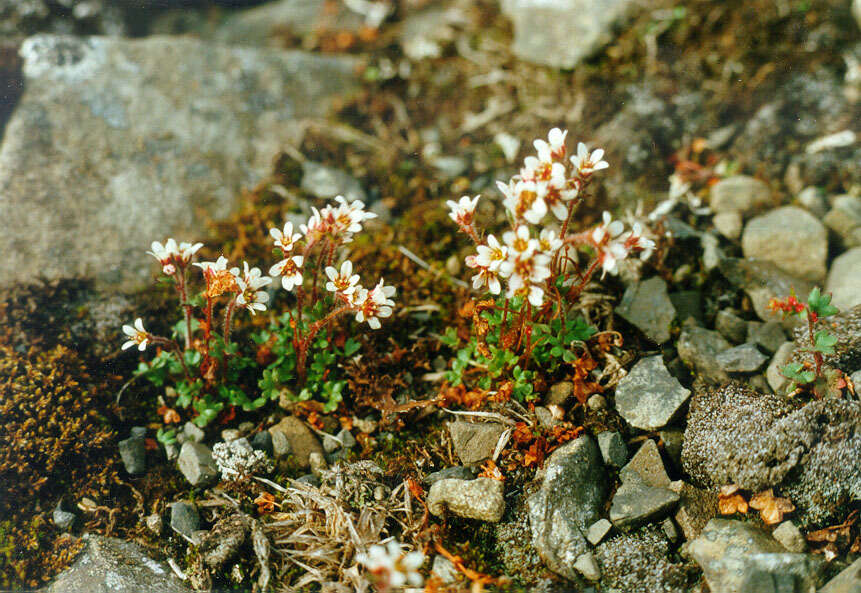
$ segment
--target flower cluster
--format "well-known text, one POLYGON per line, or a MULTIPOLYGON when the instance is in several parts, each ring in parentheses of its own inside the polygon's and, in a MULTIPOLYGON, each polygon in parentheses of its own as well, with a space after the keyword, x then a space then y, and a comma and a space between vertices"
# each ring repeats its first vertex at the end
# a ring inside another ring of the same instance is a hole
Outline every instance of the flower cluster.
POLYGON ((356 558, 357 562, 364 565, 369 572, 375 577, 378 590, 386 591, 392 588, 397 589, 403 587, 408 584, 414 587, 421 587, 424 581, 418 570, 424 562, 424 553, 417 551, 404 553, 397 541, 391 540, 385 546, 379 545, 371 545, 366 553, 357 553, 356 558))
POLYGON ((558 290, 555 281, 574 261, 569 254, 569 248, 588 247, 596 255, 593 263, 581 276, 589 277, 599 266, 605 274, 618 272, 618 262, 639 251, 642 259, 648 259, 654 248, 654 242, 644 236, 642 227, 637 223, 626 232, 622 221, 613 221, 609 213, 604 212, 603 223, 589 232, 572 235, 567 234, 574 210, 581 200, 595 173, 608 167, 602 148, 590 152, 582 142, 578 144, 577 153, 567 158, 566 132, 554 127, 546 139, 534 140, 536 155, 527 157, 520 171, 506 183, 497 182, 512 228, 502 234, 502 243, 492 233, 484 237, 475 226, 475 210, 480 197, 463 196, 458 202, 449 201, 450 216, 477 245, 476 253, 467 257, 466 265, 475 270, 472 287, 497 295, 502 295, 505 282, 505 298, 521 297, 535 307, 543 306, 548 292, 558 290), (559 231, 551 227, 537 228, 549 213, 562 224, 559 231))

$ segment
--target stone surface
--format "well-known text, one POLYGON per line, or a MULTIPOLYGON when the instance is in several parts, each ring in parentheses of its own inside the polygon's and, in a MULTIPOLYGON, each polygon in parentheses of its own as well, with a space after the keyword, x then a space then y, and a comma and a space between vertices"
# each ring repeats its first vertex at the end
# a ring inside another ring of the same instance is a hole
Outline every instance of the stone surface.
POLYGON ((126 470, 129 474, 134 475, 142 473, 146 470, 146 452, 144 438, 137 436, 133 436, 129 438, 121 441, 118 444, 120 455, 126 470))
POLYGON ((491 522, 497 522, 501 519, 505 509, 505 502, 503 497, 504 489, 503 482, 487 478, 478 478, 471 480, 449 479, 440 480, 434 483, 429 490, 427 498, 428 508, 432 514, 442 517, 447 511, 461 517, 491 522))
POLYGON ((567 578, 573 579, 578 576, 573 566, 579 556, 589 550, 584 534, 587 530, 600 516, 606 494, 607 484, 598 446, 590 436, 585 435, 564 445, 552 453, 545 463, 541 485, 538 491, 527 499, 526 503, 530 525, 533 545, 549 569, 567 578))
POLYGON ((551 386, 545 398, 545 403, 555 405, 564 405, 570 396, 573 394, 574 386, 571 381, 563 381, 555 383, 551 386))
MULTIPOLYGON (((773 264, 765 261, 740 259, 736 258, 725 258, 720 261, 718 266, 721 273, 733 284, 744 290, 750 298, 757 316, 764 321, 780 320, 780 316, 768 309, 768 302, 773 298, 784 298, 794 291, 803 302, 813 287, 812 283, 785 273, 773 264)), ((783 327, 790 327, 797 323, 796 318, 788 318, 783 327)))
MULTIPOLYGON (((857 593, 861 592, 861 557, 827 583, 818 593, 857 593)), ((861 24, 861 9, 858 9, 858 16, 859 24, 861 24)), ((855 5, 861 8, 861 1, 856 1, 855 5)))
POLYGON ((143 590, 152 593, 190 593, 173 574, 171 570, 166 564, 151 559, 139 545, 114 538, 108 538, 93 534, 88 534, 84 536, 86 547, 70 567, 61 573, 49 586, 44 589, 44 593, 78 593, 82 592, 103 593, 138 593, 143 590))
POLYGON ((572 68, 586 58, 596 53, 612 40, 614 27, 627 16, 636 3, 629 0, 558 0, 554 2, 531 0, 503 0, 501 5, 504 14, 512 20, 515 34, 513 50, 521 59, 539 64, 561 68, 572 68))
POLYGON ((813 186, 808 186, 798 193, 797 200, 803 207, 819 218, 825 217, 829 209, 828 199, 824 191, 820 188, 813 186))
POLYGON ((761 368, 768 359, 754 344, 743 344, 723 351, 716 355, 715 359, 720 366, 722 370, 731 373, 750 373, 755 372, 761 368))
POLYGON ((656 276, 644 281, 635 283, 626 289, 621 302, 616 308, 616 313, 642 331, 650 339, 658 344, 662 344, 670 339, 670 327, 676 315, 676 311, 668 295, 666 282, 661 278, 656 276))
POLYGON ((614 526, 624 531, 663 517, 670 513, 678 503, 680 498, 678 494, 666 488, 656 487, 635 479, 623 482, 614 495, 609 513, 609 517, 614 526))
POLYGON ((835 198, 832 208, 823 219, 823 223, 831 230, 839 236, 843 246, 849 248, 861 246, 861 197, 845 195, 835 198))
POLYGON ((203 442, 205 438, 205 432, 191 421, 189 421, 184 424, 183 429, 183 433, 188 440, 199 443, 203 442))
POLYGON ((681 529, 686 539, 690 541, 698 537, 705 526, 717 513, 718 499, 716 492, 712 490, 699 489, 687 483, 673 483, 672 489, 680 494, 680 502, 677 511, 674 516, 675 520, 681 529))
POLYGON ((7 126, 0 151, 0 248, 6 255, 0 263, 0 285, 30 279, 32 268, 49 278, 93 276, 104 283, 130 288, 148 283, 155 266, 146 251, 152 241, 174 235, 183 240, 198 239, 207 219, 223 218, 235 209, 240 188, 254 184, 271 171, 271 160, 285 141, 298 141, 297 118, 323 116, 333 97, 356 89, 354 58, 326 57, 297 52, 232 48, 187 39, 155 37, 131 41, 102 38, 40 35, 29 38, 20 49, 26 88, 7 126))
POLYGON ((638 479, 648 485, 656 487, 669 488, 670 480, 666 472, 663 461, 655 441, 651 439, 646 439, 627 465, 620 470, 619 477, 624 482, 638 479))
POLYGON ((343 196, 350 202, 356 200, 367 201, 367 196, 357 180, 343 170, 308 161, 302 164, 302 173, 301 188, 317 198, 329 200, 339 195, 343 196))
POLYGON ((746 341, 753 344, 760 346, 764 351, 772 354, 776 352, 781 345, 786 341, 786 334, 783 329, 782 324, 776 321, 772 321, 763 323, 757 322, 749 322, 748 324, 746 341))
POLYGON ((805 537, 798 528, 791 520, 783 521, 772 533, 772 536, 779 542, 789 551, 795 553, 802 553, 807 550, 807 546, 805 537))
POLYGON ((800 278, 814 282, 820 282, 825 278, 828 247, 827 233, 823 224, 807 211, 793 206, 787 206, 770 211, 753 219, 746 225, 742 238, 742 247, 745 257, 770 262, 782 270, 800 278))
POLYGON ((632 426, 645 430, 654 430, 662 428, 668 423, 690 396, 690 391, 681 386, 677 379, 668 372, 661 356, 657 355, 641 359, 616 386, 615 403, 616 408, 623 418, 632 426))
POLYGON ((189 539, 194 539, 196 533, 200 527, 200 517, 196 506, 192 504, 184 502, 175 502, 170 505, 171 510, 170 523, 171 529, 189 539))
POLYGON ((601 573, 594 556, 591 551, 581 554, 577 559, 572 567, 585 577, 588 581, 600 581, 601 573))
POLYGON ((456 582, 460 573, 451 560, 441 555, 435 555, 433 561, 431 571, 437 577, 445 584, 452 584, 456 582))
POLYGON ((826 284, 826 292, 832 293, 832 304, 842 310, 848 309, 861 304, 861 247, 855 247, 835 258, 831 265, 826 284))
POLYGON ((683 444, 684 432, 680 429, 667 429, 659 431, 659 437, 663 444, 664 450, 676 467, 681 469, 681 452, 683 444))
POLYGON ((211 450, 205 445, 191 441, 186 441, 181 448, 177 463, 179 470, 192 486, 205 486, 211 484, 217 479, 218 473, 218 469, 212 457, 211 450))
POLYGON ((462 466, 455 466, 447 468, 434 472, 430 473, 424 478, 424 482, 428 485, 431 485, 439 480, 452 478, 462 480, 468 480, 475 479, 476 473, 470 468, 462 466))
POLYGON ((715 214, 712 221, 717 231, 723 236, 731 240, 736 240, 741 236, 743 228, 743 220, 740 211, 729 211, 715 214))
POLYGON ((726 309, 719 310, 715 318, 715 329, 725 338, 729 341, 737 344, 745 341, 748 333, 748 322, 741 318, 733 311, 726 309))
POLYGON ((633 533, 618 535, 600 544, 594 551, 602 572, 602 591, 616 591, 626 593, 680 593, 687 590, 687 569, 681 564, 674 563, 671 559, 670 546, 658 526, 648 526, 633 533))
POLYGON ((64 531, 70 530, 74 523, 76 518, 76 514, 63 510, 59 505, 54 510, 52 514, 52 520, 56 527, 64 531))
POLYGON ((293 416, 287 416, 277 424, 269 428, 273 438, 273 445, 276 457, 282 457, 287 454, 291 455, 297 464, 304 469, 310 467, 310 454, 316 452, 322 454, 324 451, 317 436, 300 420, 293 416))
POLYGON ((505 426, 499 423, 472 423, 461 421, 448 422, 448 426, 455 452, 463 463, 469 465, 481 462, 491 457, 499 441, 501 435, 506 430, 505 426))
POLYGON ((270 456, 274 455, 272 434, 268 430, 263 430, 256 433, 251 440, 251 444, 254 449, 262 451, 270 456))
POLYGON ((856 462, 861 455, 861 401, 815 400, 798 409, 778 396, 758 393, 739 385, 729 385, 721 389, 697 391, 691 402, 682 455, 684 469, 700 484, 713 487, 734 483, 744 489, 757 492, 776 486, 797 508, 793 518, 801 528, 821 524, 834 516, 845 502, 861 497, 861 466, 856 462))
POLYGON ((766 372, 766 378, 769 385, 775 393, 783 393, 790 380, 783 376, 781 370, 789 361, 795 349, 795 342, 784 342, 778 349, 768 365, 766 372))
POLYGON ((443 7, 431 7, 424 10, 408 14, 403 22, 399 41, 404 53, 410 60, 417 61, 433 58, 437 58, 442 55, 444 47, 455 40, 455 31, 453 26, 464 21, 465 17, 462 11, 456 7, 443 7))
POLYGON ((702 569, 706 580, 712 590, 724 593, 757 593, 761 591, 783 591, 792 592, 813 591, 821 582, 822 560, 811 555, 787 553, 785 549, 764 530, 737 520, 713 519, 698 538, 690 543, 688 551, 702 569))
POLYGON ((605 464, 617 468, 623 466, 627 460, 628 453, 627 446, 620 432, 614 431, 605 431, 597 435, 597 440, 600 451, 605 464))
POLYGON ((682 329, 677 344, 677 350, 682 361, 709 383, 718 384, 728 381, 729 377, 717 360, 717 355, 731 348, 731 344, 724 339, 719 333, 689 324, 685 324, 682 329))
POLYGON ((612 528, 612 523, 604 517, 591 525, 588 529, 586 536, 587 540, 594 546, 599 544, 610 531, 612 528))
POLYGON ((710 188, 710 208, 717 213, 737 212, 742 214, 746 214, 764 209, 771 203, 771 192, 769 187, 764 181, 748 176, 739 175, 722 179, 710 188))

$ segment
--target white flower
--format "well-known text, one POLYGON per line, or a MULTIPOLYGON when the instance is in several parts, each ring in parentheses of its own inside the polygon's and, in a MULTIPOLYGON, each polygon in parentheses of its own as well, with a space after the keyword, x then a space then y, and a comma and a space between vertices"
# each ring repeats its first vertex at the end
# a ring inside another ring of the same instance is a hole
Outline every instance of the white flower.
POLYGON ((179 246, 173 238, 168 238, 163 245, 156 241, 151 244, 151 251, 146 252, 158 260, 162 266, 163 272, 167 275, 171 275, 175 274, 177 265, 184 267, 189 263, 194 255, 203 245, 203 243, 197 243, 193 244, 186 242, 180 243, 179 246))
POLYGON ((566 171, 564 166, 560 163, 556 162, 549 168, 550 174, 546 184, 546 192, 544 200, 548 208, 560 221, 564 221, 568 216, 568 207, 566 203, 576 198, 579 190, 576 184, 571 184, 566 177, 566 171))
POLYGON ((622 242, 612 241, 599 249, 599 258, 601 262, 602 270, 602 279, 608 271, 612 275, 616 275, 618 271, 618 262, 626 259, 629 254, 628 250, 622 242))
POLYGON ((477 266, 479 272, 472 277, 473 289, 478 290, 485 289, 492 294, 497 295, 501 293, 501 285, 498 271, 482 266, 477 266))
POLYGON ((516 220, 524 219, 536 225, 547 213, 547 206, 544 200, 547 193, 547 186, 546 182, 527 180, 513 180, 508 186, 499 182, 497 184, 505 197, 503 204, 512 214, 516 220))
POLYGON ((565 155, 566 150, 565 141, 568 132, 557 128, 552 128, 548 135, 548 142, 541 139, 535 140, 533 144, 538 154, 538 159, 546 162, 554 160, 561 160, 565 155))
POLYGON ((577 155, 572 155, 570 160, 582 178, 588 176, 594 172, 600 170, 605 169, 610 166, 606 161, 602 160, 604 155, 604 150, 599 148, 595 150, 590 154, 585 144, 581 142, 578 145, 577 155))
POLYGON ((358 287, 358 283, 360 279, 359 275, 352 273, 352 262, 346 259, 341 265, 340 272, 332 266, 326 267, 325 272, 329 279, 326 285, 327 291, 349 295, 356 291, 358 287))
POLYGON ((549 267, 551 260, 550 256, 540 251, 540 241, 530 237, 528 227, 521 225, 514 231, 508 231, 503 236, 504 241, 509 247, 509 258, 499 266, 499 275, 508 278, 508 285, 507 298, 517 295, 525 296, 534 306, 539 306, 543 299, 543 289, 536 285, 550 277, 551 271, 549 267))
POLYGON ((385 546, 379 545, 371 545, 366 553, 357 553, 356 558, 357 562, 364 565, 368 571, 375 575, 383 586, 398 589, 408 584, 414 587, 420 587, 423 583, 423 579, 418 570, 424 562, 424 554, 418 551, 407 553, 403 552, 399 543, 393 540, 385 546))
MULTIPOLYGON (((520 225, 513 231, 506 231, 503 235, 503 240, 509 248, 509 263, 514 259, 522 257, 529 257, 534 252, 539 249, 539 242, 530 237, 529 228, 525 225, 520 225)), ((507 267, 504 262, 501 266, 503 268, 507 267)))
POLYGON ((492 271, 498 270, 502 262, 506 260, 508 256, 508 247, 500 245, 500 244, 493 234, 487 235, 486 244, 477 246, 477 252, 475 259, 477 266, 485 267, 492 271))
POLYGON ((275 227, 269 229, 269 233, 273 239, 275 246, 279 247, 285 255, 293 249, 295 243, 300 239, 302 235, 298 233, 294 233, 293 224, 294 223, 287 221, 284 226, 283 231, 275 227))
POLYGON ((624 231, 624 224, 620 221, 613 221, 610 213, 604 210, 603 215, 603 223, 594 229, 592 233, 592 239, 596 244, 600 244, 606 240, 612 240, 618 237, 624 231))
POLYGON ((640 251, 640 260, 645 261, 650 257, 655 248, 655 242, 647 238, 642 235, 642 226, 638 223, 634 223, 630 232, 626 236, 624 243, 626 247, 629 251, 640 251))
POLYGON ((149 334, 144 327, 141 318, 137 318, 134 322, 134 327, 130 325, 123 325, 123 331, 129 339, 122 344, 122 350, 125 350, 137 344, 139 351, 145 350, 149 341, 149 334))
POLYGON ((221 256, 214 262, 201 262, 193 264, 203 270, 204 274, 211 274, 213 273, 227 270, 228 258, 221 256))
POLYGON ((446 203, 450 210, 449 216, 453 220, 460 226, 469 227, 473 224, 474 214, 480 196, 476 195, 473 199, 468 196, 462 196, 458 202, 449 200, 446 203))
POLYGON ((198 251, 204 246, 202 242, 195 243, 183 242, 179 244, 179 252, 178 256, 183 265, 187 265, 198 251))
POLYGON ((236 304, 247 309, 253 315, 258 311, 266 311, 266 304, 269 300, 269 296, 267 292, 257 290, 273 282, 271 277, 263 276, 260 269, 256 267, 249 269, 247 262, 243 262, 244 271, 240 276, 239 268, 231 268, 231 273, 236 277, 240 292, 236 300, 236 304))
POLYGON ((546 253, 555 253, 564 243, 556 234, 552 229, 544 229, 540 232, 539 239, 539 246, 542 251, 546 253))
POLYGON ((360 289, 354 296, 354 306, 358 309, 356 317, 356 321, 361 322, 367 321, 368 325, 373 329, 378 329, 382 326, 378 318, 385 318, 391 315, 394 302, 390 297, 395 296, 396 290, 394 286, 384 286, 384 282, 382 279, 370 292, 366 289, 360 289))
POLYGON ((300 231, 306 238, 309 243, 314 243, 321 237, 324 232, 321 214, 317 209, 318 208, 312 206, 312 214, 309 218, 306 224, 300 224, 300 231))
POLYGON ((294 287, 303 283, 302 268, 304 260, 303 256, 294 256, 282 260, 271 267, 269 271, 270 276, 282 276, 282 285, 285 290, 292 291, 294 287))

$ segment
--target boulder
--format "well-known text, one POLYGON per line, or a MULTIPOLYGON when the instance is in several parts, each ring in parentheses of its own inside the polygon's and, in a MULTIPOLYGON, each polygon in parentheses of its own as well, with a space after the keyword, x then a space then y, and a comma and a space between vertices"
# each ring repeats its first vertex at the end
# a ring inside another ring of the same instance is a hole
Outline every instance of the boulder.
POLYGON ((806 210, 792 206, 785 206, 771 211, 753 219, 746 225, 742 237, 742 247, 745 257, 773 263, 782 270, 800 278, 814 282, 820 282, 825 279, 828 247, 827 233, 824 225, 806 210))
POLYGON ((832 293, 832 304, 841 309, 849 309, 861 305, 861 247, 855 247, 835 258, 831 265, 826 284, 826 292, 832 293))

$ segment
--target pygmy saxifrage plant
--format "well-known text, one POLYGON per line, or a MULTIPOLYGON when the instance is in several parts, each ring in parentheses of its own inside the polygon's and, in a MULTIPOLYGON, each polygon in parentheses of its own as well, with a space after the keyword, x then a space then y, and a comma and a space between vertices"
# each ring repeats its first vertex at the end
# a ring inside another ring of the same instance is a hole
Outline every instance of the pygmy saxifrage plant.
MULTIPOLYGON (((527 369, 531 359, 550 371, 561 362, 572 362, 576 357, 569 349, 573 342, 588 340, 595 331, 580 318, 569 315, 581 293, 596 272, 617 274, 619 262, 637 251, 646 260, 656 245, 645 236, 639 223, 626 232, 622 221, 614 221, 606 211, 601 225, 579 233, 568 232, 578 205, 587 197, 594 175, 608 166, 601 148, 590 153, 581 142, 576 153, 567 159, 566 132, 554 127, 546 140, 534 140, 537 155, 527 157, 519 173, 506 183, 498 182, 509 224, 500 241, 492 234, 484 234, 476 225, 475 212, 479 197, 464 196, 457 202, 449 201, 450 216, 476 246, 476 253, 466 257, 466 264, 476 272, 472 278, 473 288, 491 296, 476 304, 473 317, 474 336, 465 347, 460 348, 447 378, 455 386, 462 381, 468 364, 485 371, 477 383, 480 388, 489 389, 494 378, 511 376, 513 395, 521 399, 531 396, 533 375, 527 369), (576 255, 579 250, 590 258, 581 266, 576 255), (548 215, 562 225, 543 224, 548 215)), ((461 341, 451 328, 444 340, 455 348, 461 341)))
POLYGON ((351 338, 339 346, 333 345, 323 331, 339 316, 353 313, 357 322, 366 322, 373 330, 381 327, 380 319, 391 316, 395 287, 385 285, 383 279, 370 289, 362 286, 350 260, 336 261, 343 246, 350 243, 365 221, 374 217, 359 200, 349 203, 339 195, 335 204, 316 210, 296 233, 291 222, 269 231, 280 260, 269 269, 270 277, 243 261, 243 268, 231 267, 223 255, 213 262, 191 263, 202 244, 179 243, 169 238, 164 245, 154 241, 150 253, 160 262, 165 279, 175 286, 184 318, 173 327, 176 339, 157 336, 146 330, 140 318, 122 328, 127 337, 123 350, 136 346, 142 351, 151 345, 161 348, 153 360, 141 363, 137 371, 158 386, 171 385, 177 394, 176 406, 183 408, 193 407, 197 414, 194 420, 200 427, 209 423, 228 405, 251 411, 283 395, 295 399, 321 398, 329 411, 338 405, 346 382, 338 379, 332 369, 339 358, 353 355, 360 345, 351 338), (270 296, 264 289, 273 282, 272 276, 280 276, 282 288, 295 294, 294 306, 272 320, 267 330, 252 332, 251 339, 258 346, 250 353, 230 338, 237 311, 244 310, 253 315, 266 311, 270 296), (202 270, 204 289, 192 297, 187 274, 192 266, 202 270), (247 385, 256 383, 257 396, 249 395, 247 385), (215 309, 222 309, 218 322, 215 309))

